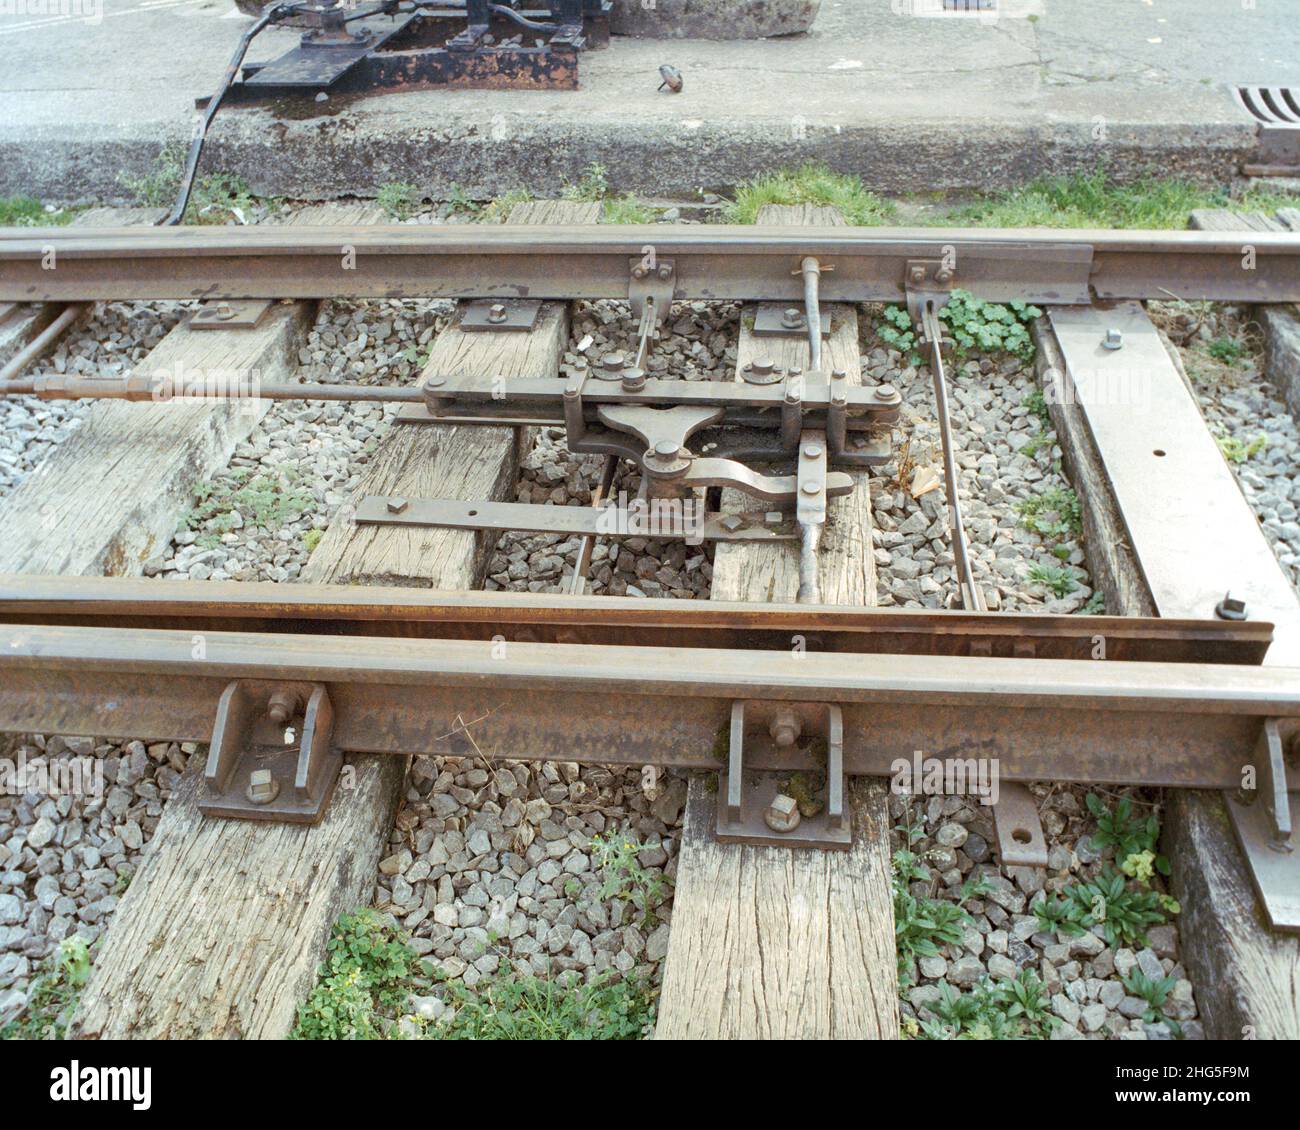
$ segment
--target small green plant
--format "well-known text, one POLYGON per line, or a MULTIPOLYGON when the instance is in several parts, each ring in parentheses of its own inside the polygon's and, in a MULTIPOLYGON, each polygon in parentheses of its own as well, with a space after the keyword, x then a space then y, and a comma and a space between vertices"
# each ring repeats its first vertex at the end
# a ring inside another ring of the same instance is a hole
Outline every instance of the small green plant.
POLYGON ((34 227, 59 226, 69 223, 76 213, 74 209, 60 208, 49 210, 37 199, 22 194, 6 197, 0 197, 0 226, 34 227))
POLYGON ((318 969, 318 981, 307 1000, 301 1007, 291 1038, 315 1040, 374 1039, 385 1037, 407 997, 416 955, 394 924, 371 909, 363 908, 341 916, 333 928, 324 963, 318 969))
POLYGON ((483 207, 479 213, 479 222, 490 223, 504 223, 516 205, 531 201, 532 197, 528 191, 523 189, 515 189, 495 198, 483 207))
POLYGON ((1059 598, 1063 598, 1078 588, 1076 575, 1072 569, 1049 563, 1039 563, 1032 566, 1028 573, 1028 579, 1035 583, 1041 584, 1059 598))
POLYGON ((1213 339, 1207 346, 1207 352, 1215 359, 1228 364, 1235 363, 1247 354, 1246 347, 1233 339, 1225 337, 1213 339))
POLYGON ((727 223, 755 224, 763 206, 809 204, 836 208, 848 224, 858 226, 877 226, 892 219, 895 209, 893 204, 868 191, 858 176, 832 172, 825 164, 809 162, 795 169, 785 169, 738 186, 734 201, 728 204, 725 212, 727 223))
POLYGON ((639 1040, 653 1027, 656 1008, 655 992, 635 978, 598 977, 588 983, 571 974, 552 980, 517 974, 508 965, 470 989, 455 981, 446 987, 445 1003, 454 1010, 448 1018, 424 1029, 428 1038, 453 1040, 639 1040))
POLYGON ((892 893, 894 909, 898 973, 901 984, 909 984, 913 966, 918 958, 939 955, 941 946, 960 944, 964 929, 972 922, 964 904, 987 890, 987 879, 964 882, 956 901, 915 895, 909 887, 913 882, 930 880, 931 873, 923 858, 911 849, 923 835, 921 829, 911 824, 909 811, 907 821, 894 829, 903 836, 904 845, 893 852, 892 859, 892 893))
POLYGON ((1105 595, 1099 590, 1095 590, 1090 596, 1085 604, 1078 612, 1083 615, 1105 615, 1105 595))
POLYGON ((648 224, 654 222, 656 215, 655 210, 639 201, 635 197, 629 195, 604 199, 602 209, 602 221, 607 224, 648 224))
POLYGON ((408 219, 418 208, 420 201, 417 186, 403 182, 389 182, 380 186, 376 195, 376 201, 389 217, 401 221, 408 219))
POLYGON ((1050 411, 1044 394, 1041 388, 1035 388, 1022 399, 1022 405, 1030 410, 1030 412, 1038 418, 1044 428, 1050 427, 1051 423, 1050 411))
POLYGON ((1091 838, 1093 849, 1099 851, 1108 846, 1113 847, 1121 870, 1130 877, 1146 882, 1154 870, 1167 877, 1170 873, 1170 865, 1166 858, 1156 853, 1159 831, 1159 820, 1154 810, 1144 818, 1136 814, 1130 796, 1121 797, 1113 812, 1096 793, 1088 793, 1085 804, 1097 822, 1098 830, 1091 838))
POLYGON ((195 488, 196 504, 188 516, 191 527, 206 526, 210 527, 197 541, 219 543, 219 535, 236 529, 233 514, 238 511, 246 524, 274 532, 303 514, 313 504, 312 494, 295 486, 299 473, 294 466, 285 463, 274 471, 250 476, 246 469, 238 469, 225 480, 201 483, 195 488))
POLYGON ((1098 924, 1102 925, 1104 937, 1109 945, 1146 945, 1146 927, 1166 922, 1166 913, 1178 914, 1179 908, 1176 901, 1156 891, 1130 888, 1124 875, 1108 865, 1097 878, 1067 887, 1059 897, 1035 903, 1035 913, 1041 924, 1076 936, 1098 924))
POLYGON ((89 975, 91 963, 89 948, 83 937, 73 935, 61 941, 44 963, 42 969, 32 981, 26 1006, 23 1013, 0 1029, 0 1039, 63 1039, 81 992, 89 975))
POLYGON ((1025 968, 1015 977, 991 984, 986 977, 965 994, 957 994, 947 983, 940 987, 941 997, 928 1007, 937 1019, 920 1023, 920 1036, 927 1039, 990 1040, 1017 1039, 1046 1039, 1057 1021, 1048 1011, 1048 997, 1042 981, 1034 971, 1025 968))
POLYGON ((313 528, 305 532, 302 537, 303 544, 308 554, 312 553, 321 541, 323 534, 322 530, 313 528))
POLYGON ((652 929, 657 922, 654 911, 662 903, 667 891, 667 885, 661 877, 642 865, 637 857, 643 846, 624 836, 615 835, 611 840, 596 836, 591 840, 591 847, 597 866, 604 876, 600 891, 600 899, 614 898, 630 903, 641 915, 641 929, 652 929))
POLYGON ((1055 433, 1040 429, 1034 435, 1021 449, 1021 453, 1033 460, 1042 448, 1047 445, 1055 442, 1055 433))
MULTIPOLYGON (((1036 349, 1027 327, 1043 312, 1037 307, 1016 300, 1006 304, 984 302, 967 291, 954 290, 947 305, 940 310, 938 318, 947 328, 946 338, 951 342, 954 359, 963 360, 974 350, 990 353, 1006 353, 1027 361, 1033 358, 1036 349)), ((902 306, 885 307, 881 323, 877 327, 877 337, 907 356, 914 364, 920 360, 916 347, 916 338, 910 315, 902 306)))
POLYGON ((876 334, 879 339, 909 358, 919 360, 916 350, 916 335, 910 316, 902 306, 889 306, 883 311, 882 322, 877 326, 876 334))
POLYGON ((1017 300, 1004 304, 983 302, 966 290, 953 290, 949 303, 940 312, 939 318, 950 328, 956 358, 961 359, 974 349, 987 353, 1006 353, 1027 361, 1033 358, 1036 349, 1027 327, 1043 313, 1038 307, 1017 300))
POLYGON ((1225 458, 1232 464, 1240 464, 1260 453, 1267 447, 1268 439, 1267 434, 1260 433, 1248 442, 1232 436, 1216 435, 1216 441, 1225 458))
POLYGON ((1057 541, 1080 534, 1082 530, 1082 514, 1080 502, 1074 492, 1067 488, 1052 486, 1038 495, 1017 502, 1016 509, 1025 527, 1050 540, 1057 541))
POLYGON ((1150 1024, 1164 1023, 1176 1036, 1182 1037, 1182 1027, 1175 1021, 1164 1014, 1163 1007, 1176 985, 1176 979, 1167 976, 1156 979, 1151 978, 1142 973, 1135 965, 1121 980, 1130 994, 1147 1002, 1148 1006, 1142 1017, 1143 1021, 1150 1024))
MULTIPOLYGON (((236 174, 216 172, 197 176, 194 181, 184 219, 186 224, 223 224, 232 218, 247 222, 259 202, 251 193, 244 179, 236 174)), ((170 208, 175 202, 182 178, 186 153, 182 147, 172 145, 161 150, 145 173, 138 175, 122 174, 118 179, 134 196, 140 206, 170 208)), ((263 204, 269 207, 275 204, 275 200, 263 200, 263 204)))
POLYGON ((608 196, 610 188, 606 166, 598 162, 591 162, 585 169, 577 184, 567 186, 562 193, 566 200, 597 202, 602 201, 608 196))
POLYGON ((117 869, 116 878, 111 893, 119 896, 125 893, 129 888, 134 875, 133 871, 125 866, 121 866, 117 869))

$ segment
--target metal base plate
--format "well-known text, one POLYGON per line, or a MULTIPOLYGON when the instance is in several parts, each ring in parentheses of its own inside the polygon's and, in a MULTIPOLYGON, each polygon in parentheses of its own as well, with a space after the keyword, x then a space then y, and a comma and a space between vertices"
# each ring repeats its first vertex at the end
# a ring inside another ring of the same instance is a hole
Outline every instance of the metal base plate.
MULTIPOLYGON (((759 336, 784 336, 798 338, 807 337, 806 313, 802 308, 785 303, 765 302, 758 304, 752 332, 759 336), (798 316, 796 324, 788 324, 785 318, 786 312, 793 310, 798 316)), ((832 321, 830 314, 823 312, 821 316, 821 334, 825 337, 831 333, 832 321)))
MULTIPOLYGON (((1229 816, 1244 853, 1254 886, 1271 928, 1275 930, 1300 931, 1300 851, 1283 852, 1271 846, 1271 823, 1267 805, 1262 797, 1249 804, 1243 804, 1233 792, 1224 793, 1229 816)), ((1289 800, 1292 827, 1300 827, 1300 794, 1290 793, 1289 800)))
POLYGON ((459 325, 460 330, 473 332, 510 330, 528 332, 534 328, 542 305, 539 300, 489 300, 474 301, 466 306, 459 325))
POLYGON ((244 299, 205 303, 192 317, 189 324, 190 330, 229 329, 251 329, 257 326, 273 303, 267 299, 244 299))
POLYGON ((1048 853, 1036 801, 1026 786, 1016 782, 1001 782, 997 802, 993 807, 1000 860, 1003 866, 1046 867, 1048 853))
POLYGON ((852 844, 851 816, 847 827, 840 829, 830 827, 826 815, 824 786, 816 798, 823 802, 823 812, 811 817, 802 817, 798 826, 790 832, 778 832, 769 827, 763 815, 774 798, 781 792, 780 783, 786 774, 760 771, 748 771, 743 774, 740 820, 732 822, 727 820, 727 807, 724 801, 726 789, 726 771, 719 773, 719 798, 717 806, 716 837, 719 841, 820 849, 847 850, 852 844))
POLYGON ((207 815, 231 818, 311 824, 319 821, 330 802, 337 780, 337 773, 333 773, 322 796, 314 803, 307 799, 295 799, 294 790, 285 784, 293 781, 299 757, 298 745, 284 747, 258 745, 245 752, 232 775, 228 787, 220 793, 214 792, 210 783, 198 800, 199 810, 207 815), (255 804, 247 798, 251 774, 258 769, 270 770, 275 780, 282 783, 279 793, 274 800, 264 804, 255 804))

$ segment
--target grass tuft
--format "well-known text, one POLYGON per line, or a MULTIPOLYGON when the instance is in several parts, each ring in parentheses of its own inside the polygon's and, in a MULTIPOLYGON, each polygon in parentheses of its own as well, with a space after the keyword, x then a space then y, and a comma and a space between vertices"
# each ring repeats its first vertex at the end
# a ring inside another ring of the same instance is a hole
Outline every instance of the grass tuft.
POLYGON ((738 186, 734 200, 727 205, 725 212, 728 223, 755 224, 761 209, 767 204, 786 205, 810 204, 837 208, 848 224, 856 226, 877 226, 893 220, 895 205, 867 190, 858 176, 832 172, 826 165, 809 162, 796 169, 783 169, 770 176, 759 178, 738 186))

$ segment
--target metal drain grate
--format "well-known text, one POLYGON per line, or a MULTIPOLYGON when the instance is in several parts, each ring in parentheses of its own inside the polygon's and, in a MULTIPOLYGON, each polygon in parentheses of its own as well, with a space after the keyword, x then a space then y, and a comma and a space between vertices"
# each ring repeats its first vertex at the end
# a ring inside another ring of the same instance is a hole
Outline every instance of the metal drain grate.
POLYGON ((1259 148, 1260 166, 1246 166, 1247 174, 1262 175, 1281 173, 1294 174, 1300 167, 1300 88, 1279 86, 1253 85, 1238 85, 1233 90, 1240 105, 1259 123, 1259 148))

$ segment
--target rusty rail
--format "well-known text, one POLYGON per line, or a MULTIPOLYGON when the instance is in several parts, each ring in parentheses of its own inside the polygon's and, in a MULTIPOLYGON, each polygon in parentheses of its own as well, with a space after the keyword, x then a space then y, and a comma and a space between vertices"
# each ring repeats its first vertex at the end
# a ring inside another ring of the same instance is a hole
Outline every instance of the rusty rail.
POLYGON ((952 283, 992 301, 1022 300, 1044 304, 1079 304, 1098 299, 1151 298, 1277 302, 1300 300, 1300 234, 1282 233, 1163 232, 982 229, 792 228, 650 225, 608 228, 445 226, 307 228, 0 229, 0 300, 40 300, 381 297, 627 299, 629 266, 651 248, 658 257, 675 261, 674 299, 799 301, 805 296, 800 264, 809 256, 821 263, 819 302, 903 301, 909 260, 946 257, 957 263, 952 283))

